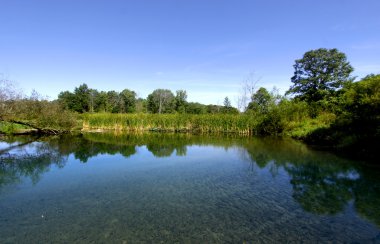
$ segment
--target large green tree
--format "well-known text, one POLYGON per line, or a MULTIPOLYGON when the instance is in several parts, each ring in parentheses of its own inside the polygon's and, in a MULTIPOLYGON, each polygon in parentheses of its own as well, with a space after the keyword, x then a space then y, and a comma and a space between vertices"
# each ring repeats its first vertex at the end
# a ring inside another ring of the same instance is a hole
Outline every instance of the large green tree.
POLYGON ((117 92, 113 90, 107 92, 107 102, 106 111, 108 112, 115 113, 119 113, 120 111, 121 100, 118 92, 117 92))
POLYGON ((74 110, 78 112, 87 112, 90 110, 90 106, 91 90, 85 83, 79 86, 80 87, 75 88, 74 93, 76 101, 75 105, 74 110))
POLYGON ((62 91, 64 92, 60 92, 58 96, 58 100, 61 105, 64 109, 74 110, 74 109, 76 106, 76 101, 74 93, 73 93, 69 91, 62 91))
POLYGON ((155 113, 169 113, 173 111, 175 106, 175 99, 174 95, 170 90, 164 89, 157 89, 152 92, 152 93, 148 95, 147 100, 147 107, 150 112, 155 113))
POLYGON ((74 93, 67 91, 61 92, 58 96, 58 100, 63 107, 70 110, 82 113, 90 111, 90 108, 93 108, 92 98, 91 94, 92 90, 85 83, 75 88, 74 93))
POLYGON ((95 111, 98 112, 106 112, 107 106, 107 92, 103 91, 99 91, 101 92, 98 92, 94 99, 95 103, 95 111))
POLYGON ((272 98, 271 94, 268 92, 266 88, 261 87, 252 95, 251 100, 251 101, 248 105, 247 109, 262 113, 264 113, 268 112, 268 111, 272 98))
POLYGON ((353 68, 347 60, 346 55, 336 49, 329 49, 321 48, 319 49, 306 52, 302 58, 295 61, 294 70, 295 68, 294 75, 291 79, 293 84, 287 92, 287 94, 295 94, 298 99, 306 101, 310 103, 319 101, 333 95, 335 91, 351 80, 350 75, 353 70, 353 68))
POLYGON ((176 92, 175 103, 175 107, 176 111, 180 113, 184 113, 186 112, 187 100, 187 92, 184 90, 177 90, 176 92))
POLYGON ((122 112, 126 112, 128 113, 135 112, 136 110, 136 96, 137 96, 135 92, 128 89, 124 89, 120 94, 122 112))

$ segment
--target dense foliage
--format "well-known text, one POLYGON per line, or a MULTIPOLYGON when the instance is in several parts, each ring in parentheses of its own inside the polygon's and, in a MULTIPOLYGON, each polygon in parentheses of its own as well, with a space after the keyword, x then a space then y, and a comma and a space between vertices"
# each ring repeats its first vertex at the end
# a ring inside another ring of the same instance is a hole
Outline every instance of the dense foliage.
POLYGON ((67 91, 61 92, 58 96, 58 100, 61 105, 65 108, 72 111, 81 113, 88 112, 109 112, 113 113, 136 112, 136 105, 137 101, 135 92, 127 89, 124 89, 122 92, 110 91, 107 92, 103 91, 100 92, 95 89, 92 89, 87 86, 87 84, 83 84, 78 87, 74 89, 74 92, 67 91))
POLYGON ((89 88, 87 84, 83 84, 73 90, 74 92, 67 91, 61 92, 58 96, 58 101, 64 109, 79 113, 95 112, 106 113, 147 113, 155 113, 160 114, 164 113, 197 114, 214 114, 218 113, 225 114, 237 114, 240 112, 230 104, 232 103, 227 96, 224 102, 224 106, 216 105, 207 105, 199 103, 189 102, 187 100, 187 94, 186 90, 177 90, 175 95, 169 89, 157 89, 148 95, 146 99, 142 98, 137 98, 136 92, 125 88, 122 92, 110 91, 99 91, 95 89, 89 88))
POLYGON ((294 70, 295 68, 294 75, 291 79, 293 84, 290 88, 287 93, 291 94, 295 94, 297 98, 309 102, 316 102, 335 94, 336 89, 340 88, 350 80, 350 75, 353 70, 352 66, 347 62, 346 55, 340 52, 336 49, 330 49, 320 48, 322 49, 313 50, 306 52, 302 58, 295 61, 294 70))
POLYGON ((336 119, 327 127, 312 131, 306 139, 313 143, 335 146, 351 149, 351 151, 360 152, 363 156, 370 152, 376 152, 380 138, 380 75, 370 75, 357 82, 349 84, 341 91, 340 96, 336 98, 337 102, 336 106, 336 119))
POLYGON ((162 113, 170 113, 175 110, 175 106, 176 104, 174 95, 170 90, 164 89, 156 89, 149 95, 148 96, 147 101, 148 111, 152 112, 153 113, 157 113, 161 114, 162 113))

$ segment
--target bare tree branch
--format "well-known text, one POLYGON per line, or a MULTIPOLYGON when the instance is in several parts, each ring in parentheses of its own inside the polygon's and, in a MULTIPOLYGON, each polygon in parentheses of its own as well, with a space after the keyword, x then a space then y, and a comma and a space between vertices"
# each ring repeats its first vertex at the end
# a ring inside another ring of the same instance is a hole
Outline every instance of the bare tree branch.
POLYGON ((241 86, 240 95, 237 100, 238 104, 238 108, 241 112, 246 110, 251 99, 253 94, 254 94, 257 87, 257 85, 260 81, 262 77, 256 78, 255 77, 255 72, 250 72, 247 77, 242 83, 241 86))

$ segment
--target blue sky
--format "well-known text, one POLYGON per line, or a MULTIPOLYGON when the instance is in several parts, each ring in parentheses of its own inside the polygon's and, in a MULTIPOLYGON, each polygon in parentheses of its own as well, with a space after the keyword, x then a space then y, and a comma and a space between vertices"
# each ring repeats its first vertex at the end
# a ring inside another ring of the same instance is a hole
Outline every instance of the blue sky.
POLYGON ((283 94, 291 84, 294 61, 311 49, 323 48, 336 48, 345 53, 355 70, 354 75, 360 77, 370 73, 380 73, 380 0, 374 0, 233 0, 87 0, 0 0, 0 78, 13 80, 28 94, 34 89, 54 100, 60 91, 71 90, 83 83, 99 90, 120 90, 127 88, 135 91, 144 98, 156 88, 166 88, 172 90, 185 89, 188 93, 188 100, 222 105, 224 97, 228 96, 235 104, 242 82, 253 72, 253 79, 260 79, 258 85, 270 89, 275 85, 283 94))

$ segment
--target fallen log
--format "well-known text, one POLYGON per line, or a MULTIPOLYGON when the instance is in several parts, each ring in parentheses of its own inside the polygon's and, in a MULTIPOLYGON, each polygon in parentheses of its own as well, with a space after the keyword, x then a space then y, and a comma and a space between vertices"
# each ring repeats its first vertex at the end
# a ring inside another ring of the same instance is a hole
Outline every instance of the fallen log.
POLYGON ((30 123, 24 121, 10 120, 9 122, 16 124, 27 126, 33 129, 35 129, 30 131, 32 134, 43 134, 56 135, 70 132, 66 130, 53 129, 49 128, 41 128, 37 126, 30 123))

